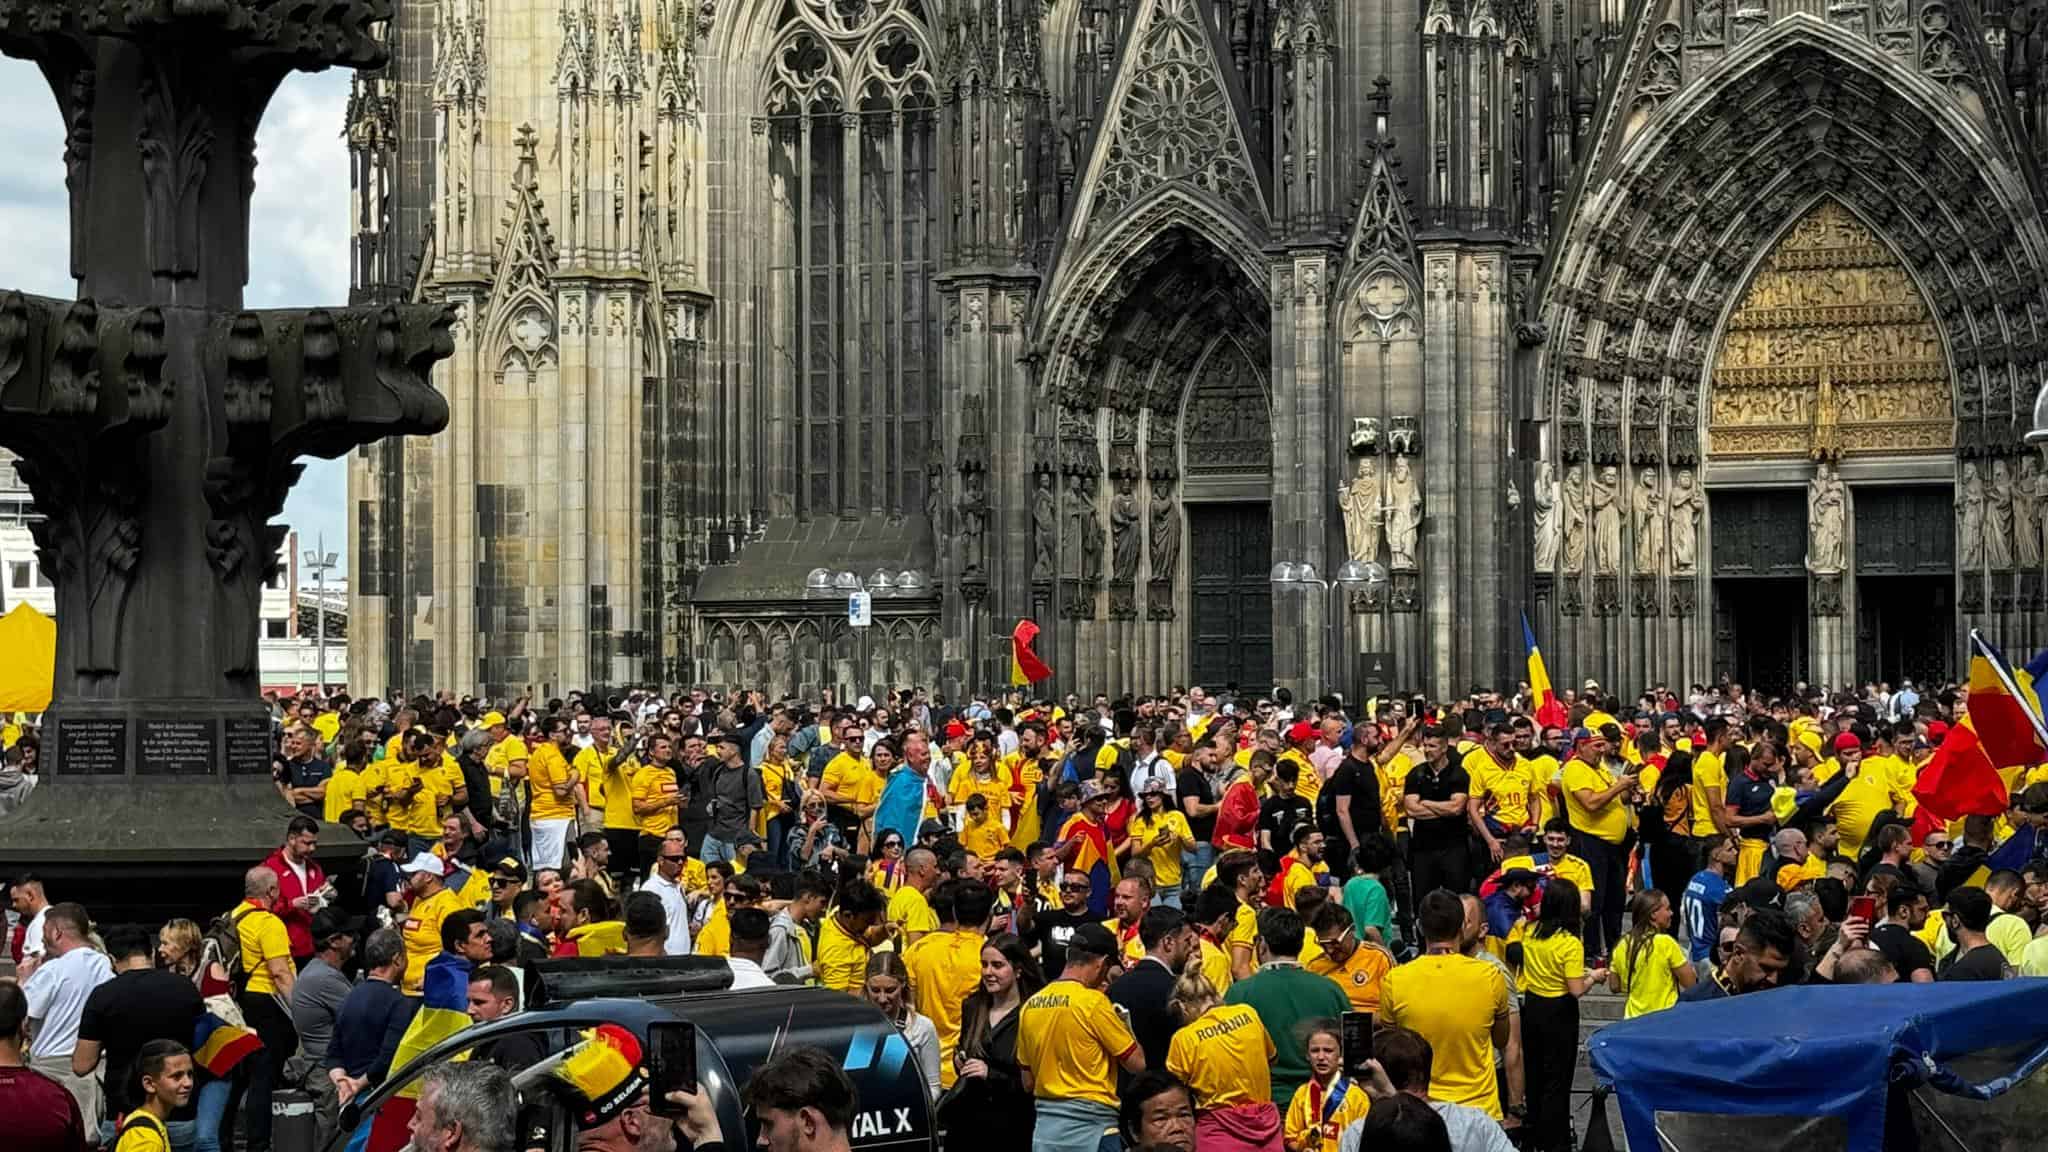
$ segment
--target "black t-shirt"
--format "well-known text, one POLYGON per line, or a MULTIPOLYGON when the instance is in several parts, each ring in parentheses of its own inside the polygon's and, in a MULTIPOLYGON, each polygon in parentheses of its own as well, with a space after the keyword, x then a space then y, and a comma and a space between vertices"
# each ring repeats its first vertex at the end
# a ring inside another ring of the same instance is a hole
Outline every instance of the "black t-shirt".
POLYGON ((502 1036, 478 1047, 473 1054, 473 1059, 483 1060, 515 1073, 541 1061, 549 1054, 543 1032, 525 1031, 502 1036))
POLYGON ((1300 825, 1310 823, 1313 817, 1312 805, 1297 795, 1291 794, 1285 797, 1269 796, 1261 801, 1258 828, 1261 832, 1269 834, 1272 850, 1283 854, 1291 849, 1293 830, 1300 825))
POLYGON ((1937 977, 1943 981, 1971 981, 2000 980, 2006 977, 2004 956, 1995 945, 1986 944, 1972 949, 1955 960, 1937 977))
MULTIPOLYGON (((1176 778, 1176 802, 1181 803, 1191 798, 1205 804, 1214 804, 1215 798, 1207 776, 1198 769, 1188 768, 1180 771, 1176 778)), ((1202 843, 1209 843, 1213 838, 1215 818, 1213 813, 1205 816, 1189 816, 1188 820, 1194 839, 1202 843)))
POLYGON ((193 1044, 196 1023, 204 1008, 200 994, 190 980, 160 969, 122 971, 90 993, 81 1013, 78 1038, 99 1042, 106 1064, 105 1090, 112 1113, 123 1116, 140 1105, 140 1083, 132 1064, 142 1047, 151 1040, 168 1039, 189 1047, 193 1044))
POLYGON ((1034 915, 1033 938, 1039 944, 1041 952, 1041 966, 1048 981, 1058 979, 1064 967, 1067 944, 1077 927, 1086 923, 1100 923, 1100 918, 1089 914, 1086 909, 1077 914, 1060 908, 1034 915))
MULTIPOLYGON (((1414 796, 1423 801, 1444 802, 1459 794, 1470 794, 1469 776, 1460 765, 1448 761, 1441 772, 1432 772, 1427 761, 1414 767, 1407 775, 1404 796, 1414 796)), ((1438 847, 1463 840, 1470 835, 1469 820, 1463 816, 1448 816, 1437 818, 1420 818, 1413 821, 1412 842, 1416 848, 1438 847)))
MULTIPOLYGON (((1771 811, 1771 800, 1777 786, 1773 778, 1756 779, 1745 771, 1731 778, 1725 789, 1725 803, 1736 806, 1738 816, 1753 817, 1771 811)), ((1776 833, 1772 825, 1751 825, 1739 829, 1740 838, 1770 840, 1776 833)), ((1776 875, 1773 871, 1763 875, 1776 875)))
POLYGON ((1343 757, 1323 786, 1316 803, 1318 823, 1325 836, 1338 843, 1345 843, 1338 805, 1345 804, 1351 818, 1354 832, 1361 841, 1379 829, 1382 822, 1377 775, 1370 762, 1361 762, 1348 755, 1343 757))
POLYGON ((1929 948, 1901 924, 1881 924, 1870 931, 1869 942, 1890 961, 1901 982, 1909 982, 1914 971, 1924 968, 1931 972, 1935 970, 1935 961, 1929 948))
MULTIPOLYGON (((283 763, 289 775, 288 786, 295 788, 308 788, 315 787, 329 780, 333 772, 332 764, 321 758, 316 757, 302 761, 288 760, 283 763)), ((317 821, 324 819, 324 800, 313 800, 295 806, 299 812, 317 821)))

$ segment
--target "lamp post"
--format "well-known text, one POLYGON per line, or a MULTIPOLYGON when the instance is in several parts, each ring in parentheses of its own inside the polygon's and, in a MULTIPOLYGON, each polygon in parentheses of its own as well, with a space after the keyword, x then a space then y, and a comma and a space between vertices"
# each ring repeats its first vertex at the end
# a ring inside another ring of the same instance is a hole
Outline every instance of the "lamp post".
POLYGON ((337 553, 324 551, 324 534, 316 538, 316 548, 303 552, 303 564, 314 573, 316 584, 316 609, 318 616, 316 627, 316 682, 324 703, 327 686, 325 655, 326 642, 324 580, 326 573, 339 565, 337 553))
MULTIPOLYGON (((834 571, 823 566, 810 570, 805 579, 804 598, 814 600, 838 600, 844 603, 854 594, 865 591, 874 599, 918 597, 925 594, 929 580, 921 570, 913 568, 897 570, 880 566, 864 580, 852 570, 834 571)), ((871 675, 868 630, 866 626, 857 626, 859 677, 865 678, 871 675)))
MULTIPOLYGON (((1387 570, 1375 561, 1361 561, 1346 559, 1330 580, 1323 580, 1311 563, 1282 560, 1272 567, 1269 579, 1276 591, 1303 590, 1313 586, 1324 591, 1333 629, 1332 641, 1328 646, 1328 650, 1342 651, 1343 628, 1341 622, 1349 614, 1336 612, 1338 594, 1362 589, 1372 590, 1384 587, 1388 578, 1387 570)), ((1325 686, 1339 682, 1342 678, 1342 661, 1326 655, 1325 686)))

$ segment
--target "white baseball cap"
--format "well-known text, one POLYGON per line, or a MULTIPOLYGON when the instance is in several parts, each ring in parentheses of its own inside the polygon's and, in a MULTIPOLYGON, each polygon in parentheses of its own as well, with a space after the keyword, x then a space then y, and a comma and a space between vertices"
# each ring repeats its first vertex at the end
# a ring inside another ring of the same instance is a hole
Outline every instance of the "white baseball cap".
POLYGON ((442 860, 429 852, 422 852, 417 854, 409 861, 402 865, 400 869, 403 874, 424 873, 439 877, 445 875, 445 869, 442 860))

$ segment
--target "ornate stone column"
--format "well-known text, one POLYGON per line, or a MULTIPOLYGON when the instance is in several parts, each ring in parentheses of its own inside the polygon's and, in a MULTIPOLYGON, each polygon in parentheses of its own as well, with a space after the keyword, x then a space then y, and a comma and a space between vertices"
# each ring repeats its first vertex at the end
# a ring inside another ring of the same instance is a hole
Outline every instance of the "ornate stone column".
POLYGON ((38 62, 65 118, 76 302, 8 295, 0 309, 0 445, 15 452, 43 519, 34 529, 42 565, 57 585, 59 637, 45 769, 51 776, 165 774, 268 776, 269 722, 258 697, 256 617, 285 529, 272 525, 306 454, 334 458, 384 436, 434 432, 447 424, 447 405, 428 383, 430 365, 450 352, 449 315, 441 306, 251 311, 243 309, 256 127, 274 90, 292 69, 377 66, 385 54, 371 27, 393 15, 389 0, 322 0, 290 6, 253 0, 178 5, 31 0, 0 7, 0 50, 38 62))

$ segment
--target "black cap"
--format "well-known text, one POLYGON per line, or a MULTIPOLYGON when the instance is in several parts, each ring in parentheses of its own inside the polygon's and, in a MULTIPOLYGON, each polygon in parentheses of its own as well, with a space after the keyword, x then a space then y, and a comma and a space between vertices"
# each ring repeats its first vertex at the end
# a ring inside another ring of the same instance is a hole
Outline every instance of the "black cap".
POLYGON ((1120 950, 1115 937, 1106 929, 1097 923, 1085 923, 1076 927, 1067 944, 1068 955, 1078 952, 1107 957, 1118 955, 1120 950))
POLYGON ((1534 887, 1541 883, 1541 878, 1539 874, 1532 870, 1524 868, 1516 868, 1506 871, 1500 878, 1499 885, 1503 888, 1517 884, 1523 884, 1534 887))
POLYGON ((408 836, 404 831, 389 827, 379 838, 378 843, 383 846, 390 846, 405 847, 409 842, 408 836))

